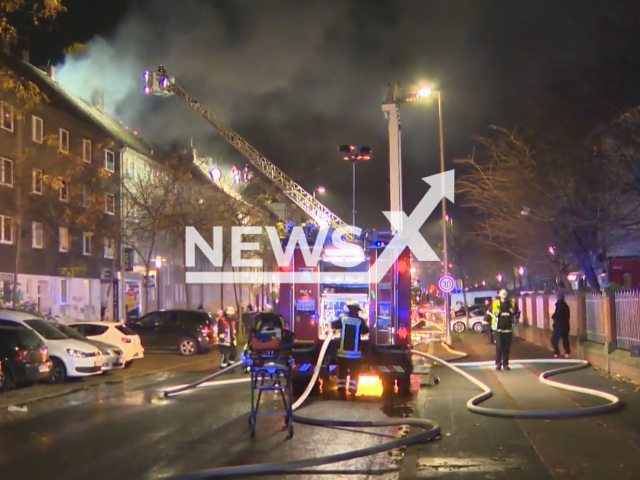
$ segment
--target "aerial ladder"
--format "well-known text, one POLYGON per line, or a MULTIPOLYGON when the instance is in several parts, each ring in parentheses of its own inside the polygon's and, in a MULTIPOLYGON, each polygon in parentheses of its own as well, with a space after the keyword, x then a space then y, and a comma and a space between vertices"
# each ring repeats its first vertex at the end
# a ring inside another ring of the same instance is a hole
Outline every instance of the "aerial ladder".
MULTIPOLYGON (((259 152, 238 134, 221 121, 183 87, 176 82, 174 76, 170 75, 162 65, 155 72, 145 71, 143 77, 145 84, 143 88, 143 93, 161 96, 170 96, 175 95, 188 104, 207 121, 213 126, 220 136, 239 151, 248 161, 271 181, 295 204, 321 228, 343 229, 345 239, 354 242, 355 238, 348 230, 349 225, 305 190, 259 152)), ((194 159, 198 167, 204 171, 212 180, 210 168, 203 160, 194 159)))

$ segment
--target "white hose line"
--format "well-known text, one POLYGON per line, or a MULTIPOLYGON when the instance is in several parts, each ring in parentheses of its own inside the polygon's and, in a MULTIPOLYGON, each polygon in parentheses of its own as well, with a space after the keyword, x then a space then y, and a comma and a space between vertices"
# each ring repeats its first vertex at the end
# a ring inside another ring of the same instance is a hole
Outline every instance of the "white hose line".
MULTIPOLYGON (((283 462, 223 467, 169 477, 163 480, 189 480, 252 475, 268 473, 290 473, 296 471, 373 455, 405 446, 426 442, 440 437, 440 426, 431 420, 414 418, 392 419, 374 422, 360 421, 326 420, 293 415, 292 419, 298 423, 324 427, 369 428, 392 426, 414 426, 424 429, 421 433, 366 448, 320 457, 283 462)), ((622 405, 619 399, 613 395, 588 388, 559 383, 547 378, 552 376, 589 367, 589 363, 583 360, 548 360, 544 359, 530 360, 517 360, 509 363, 518 364, 529 364, 544 363, 572 365, 544 372, 539 377, 539 381, 552 387, 602 398, 611 402, 605 405, 580 409, 553 411, 504 410, 478 406, 493 395, 490 387, 466 372, 460 367, 468 367, 494 365, 494 362, 471 362, 456 364, 450 362, 468 357, 466 353, 454 350, 443 342, 443 346, 455 356, 447 360, 422 352, 411 350, 414 355, 429 359, 454 371, 478 387, 483 392, 466 402, 468 410, 474 413, 493 417, 541 419, 574 418, 606 413, 619 409, 622 405)), ((325 340, 321 348, 313 375, 303 394, 291 407, 295 411, 301 407, 314 388, 333 334, 331 333, 325 340)), ((167 397, 192 389, 238 367, 242 362, 233 365, 189 385, 165 391, 167 397)))
MULTIPOLYGON (((428 419, 412 418, 392 419, 376 421, 327 420, 295 415, 291 419, 297 423, 315 426, 328 427, 355 428, 377 428, 395 426, 411 426, 421 428, 423 431, 415 435, 400 438, 369 447, 326 456, 283 462, 223 467, 164 478, 164 480, 190 480, 216 478, 234 476, 244 477, 244 476, 268 473, 288 473, 329 464, 337 463, 370 456, 413 444, 424 443, 440 437, 440 426, 428 419)), ((332 331, 322 345, 311 380, 301 396, 292 406, 293 412, 301 407, 315 387, 327 351, 333 336, 332 331)), ((186 386, 166 391, 164 396, 168 397, 208 382, 219 375, 226 373, 237 366, 240 363, 186 386)))
POLYGON ((458 363, 453 364, 449 362, 468 357, 466 353, 454 350, 445 343, 441 344, 451 353, 456 356, 452 359, 444 360, 438 357, 422 352, 413 350, 414 355, 429 359, 452 370, 471 382, 484 392, 470 399, 467 403, 467 409, 474 413, 489 416, 505 418, 536 419, 569 419, 602 414, 619 410, 623 405, 617 396, 597 390, 559 382, 549 379, 553 376, 587 368, 591 365, 588 361, 579 359, 542 359, 514 360, 508 363, 513 364, 525 365, 536 364, 546 364, 569 365, 542 372, 537 379, 547 386, 566 391, 604 399, 609 403, 597 406, 565 410, 523 410, 488 408, 479 405, 493 396, 490 387, 463 370, 461 368, 493 366, 495 362, 489 361, 458 363))

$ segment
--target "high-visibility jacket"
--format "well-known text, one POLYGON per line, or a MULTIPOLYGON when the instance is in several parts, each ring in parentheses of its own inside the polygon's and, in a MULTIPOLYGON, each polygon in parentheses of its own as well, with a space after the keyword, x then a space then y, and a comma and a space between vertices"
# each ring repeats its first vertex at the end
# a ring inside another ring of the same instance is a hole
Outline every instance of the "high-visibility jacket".
POLYGON ((515 301, 511 299, 507 299, 504 301, 499 299, 492 302, 490 313, 492 321, 491 322, 491 328, 493 331, 505 333, 512 332, 516 329, 517 323, 517 319, 519 315, 519 310, 515 301))
POLYGON ((341 358, 352 358, 357 359, 361 358, 360 343, 361 335, 369 333, 369 328, 367 322, 360 318, 349 317, 345 315, 332 323, 332 328, 341 331, 340 345, 337 354, 341 358))

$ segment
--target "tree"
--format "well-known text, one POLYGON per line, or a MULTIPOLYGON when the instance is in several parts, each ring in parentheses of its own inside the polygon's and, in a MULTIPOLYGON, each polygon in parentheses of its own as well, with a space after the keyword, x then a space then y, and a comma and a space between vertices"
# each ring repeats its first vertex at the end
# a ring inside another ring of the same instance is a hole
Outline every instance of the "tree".
POLYGON ((0 0, 0 39, 6 42, 15 43, 18 39, 20 35, 19 29, 16 25, 20 23, 27 24, 34 26, 39 26, 42 22, 55 20, 60 14, 66 11, 66 8, 61 0, 0 0))
POLYGON ((123 177, 123 203, 125 212, 122 233, 122 243, 133 249, 142 259, 145 269, 144 297, 145 309, 148 308, 149 294, 149 276, 153 258, 160 240, 159 235, 176 229, 172 222, 176 218, 171 213, 174 206, 180 204, 181 198, 189 195, 189 188, 192 176, 187 164, 176 157, 171 157, 163 164, 147 165, 138 165, 123 177))
POLYGON ((538 262, 548 258, 548 250, 551 245, 559 252, 571 256, 581 268, 592 288, 599 288, 594 268, 594 257, 603 250, 607 231, 628 228, 637 208, 627 209, 621 202, 629 190, 620 181, 621 169, 619 163, 610 161, 605 155, 593 155, 589 137, 569 150, 565 144, 561 150, 552 145, 539 144, 534 148, 530 140, 517 132, 494 126, 492 135, 478 138, 478 147, 471 158, 458 161, 464 172, 457 182, 457 191, 463 196, 463 206, 474 209, 478 220, 472 233, 478 235, 486 245, 508 253, 523 261, 538 262))
MULTIPOLYGON (((269 225, 269 215, 263 203, 256 197, 252 198, 247 195, 240 197, 227 190, 222 205, 222 215, 232 223, 232 226, 245 227, 264 227, 269 225)), ((244 252, 243 258, 250 259, 262 259, 263 266, 262 270, 264 273, 264 266, 270 251, 270 243, 264 230, 261 235, 245 235, 242 242, 259 244, 259 250, 251 252, 244 252)), ((240 311, 241 303, 238 297, 238 285, 234 281, 234 293, 237 312, 240 311)), ((224 244, 231 249, 238 247, 231 242, 228 242, 224 244)), ((250 287, 252 295, 257 284, 253 283, 250 287)), ((233 264, 231 267, 232 272, 237 272, 238 270, 233 264)), ((231 251, 225 252, 225 258, 229 258, 231 251)))

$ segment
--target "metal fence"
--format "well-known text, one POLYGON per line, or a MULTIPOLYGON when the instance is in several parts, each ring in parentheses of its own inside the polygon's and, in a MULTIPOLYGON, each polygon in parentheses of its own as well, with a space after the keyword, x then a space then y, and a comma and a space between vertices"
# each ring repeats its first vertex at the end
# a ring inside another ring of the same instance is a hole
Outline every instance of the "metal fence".
POLYGON ((617 347, 623 349, 629 350, 632 346, 640 345, 640 291, 620 291, 615 294, 616 327, 617 335, 617 347))
POLYGON ((603 298, 601 293, 593 292, 595 293, 589 293, 586 297, 586 312, 587 334, 587 339, 594 342, 605 343, 604 328, 603 298))

